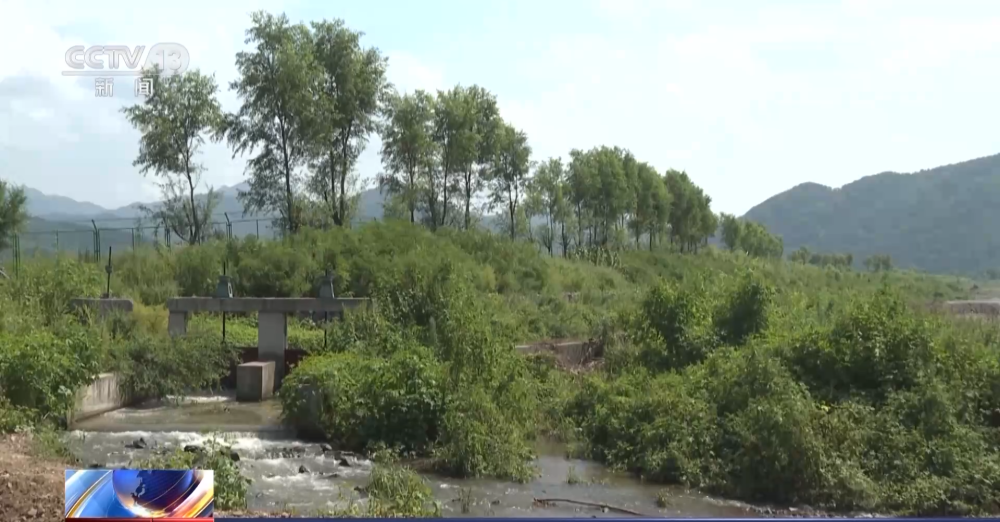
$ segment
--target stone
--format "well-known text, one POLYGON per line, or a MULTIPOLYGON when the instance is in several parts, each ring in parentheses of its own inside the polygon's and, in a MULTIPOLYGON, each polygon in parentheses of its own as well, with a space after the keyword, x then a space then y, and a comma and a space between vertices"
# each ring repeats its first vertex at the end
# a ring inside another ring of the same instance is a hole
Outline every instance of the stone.
POLYGON ((228 455, 231 460, 235 462, 239 462, 240 461, 240 457, 238 453, 234 450, 229 450, 228 455))
POLYGON ((300 474, 309 473, 309 471, 307 467, 301 464, 298 470, 298 471, 300 474))
POLYGON ((341 457, 339 461, 339 465, 342 466, 347 467, 351 467, 351 465, 349 461, 345 458, 341 457))
POLYGON ((193 453, 198 453, 204 450, 200 446, 194 445, 185 445, 183 449, 184 452, 193 453))
POLYGON ((320 447, 321 451, 325 453, 328 452, 333 451, 333 449, 331 445, 326 443, 324 443, 320 445, 320 447))
POLYGON ((275 363, 271 361, 257 361, 238 365, 236 378, 237 382, 237 400, 247 402, 259 402, 273 397, 275 386, 275 363))

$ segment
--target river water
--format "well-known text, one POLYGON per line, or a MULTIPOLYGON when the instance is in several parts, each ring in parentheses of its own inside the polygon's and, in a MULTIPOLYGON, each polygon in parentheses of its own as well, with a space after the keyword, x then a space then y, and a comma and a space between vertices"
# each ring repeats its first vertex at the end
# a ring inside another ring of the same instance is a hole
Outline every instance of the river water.
MULTIPOLYGON (((342 507, 361 498, 356 488, 366 486, 372 463, 356 456, 323 450, 322 445, 297 440, 280 425, 280 406, 273 401, 261 403, 238 403, 230 396, 208 396, 179 399, 119 410, 80 422, 67 435, 67 445, 87 465, 126 468, 131 460, 145 458, 160 449, 206 444, 213 439, 231 447, 239 455, 241 472, 252 480, 247 507, 252 511, 289 512, 304 516, 342 507), (145 444, 135 444, 140 438, 145 444)), ((633 477, 611 472, 597 463, 567 458, 559 445, 539 443, 537 463, 540 475, 530 483, 520 484, 490 479, 456 479, 423 474, 443 507, 443 516, 550 517, 588 516, 595 517, 624 516, 618 513, 564 503, 538 505, 533 500, 543 498, 561 498, 615 506, 651 516, 684 517, 756 517, 747 506, 679 489, 644 483, 633 477), (657 494, 667 491, 667 508, 657 507, 657 494), (470 510, 463 514, 463 504, 470 510)))

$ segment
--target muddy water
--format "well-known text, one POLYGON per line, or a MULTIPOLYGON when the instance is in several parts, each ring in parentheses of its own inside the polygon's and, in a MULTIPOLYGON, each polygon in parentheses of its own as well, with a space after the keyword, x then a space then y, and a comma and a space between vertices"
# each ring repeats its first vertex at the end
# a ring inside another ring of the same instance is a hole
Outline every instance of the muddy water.
MULTIPOLYGON (((84 464, 124 468, 131 460, 147 457, 159 449, 201 445, 216 439, 238 452, 241 471, 253 481, 249 493, 249 510, 308 514, 345 507, 349 502, 365 502, 355 488, 366 485, 372 463, 353 455, 324 451, 321 445, 299 441, 281 428, 279 407, 273 403, 237 403, 229 397, 201 397, 120 410, 82 422, 67 437, 67 443, 84 464), (145 442, 145 448, 129 447, 140 438, 145 442)), ((445 516, 550 517, 586 516, 614 517, 622 514, 562 503, 540 506, 534 503, 535 498, 562 498, 610 505, 653 516, 689 517, 743 517, 755 515, 744 506, 677 489, 668 489, 668 508, 657 508, 656 499, 663 486, 642 483, 633 477, 612 473, 596 463, 566 458, 559 445, 539 444, 536 464, 541 474, 533 481, 524 485, 489 479, 460 480, 424 474, 442 505, 445 516), (462 494, 472 502, 458 501, 462 494), (471 512, 462 514, 463 503, 471 512)))

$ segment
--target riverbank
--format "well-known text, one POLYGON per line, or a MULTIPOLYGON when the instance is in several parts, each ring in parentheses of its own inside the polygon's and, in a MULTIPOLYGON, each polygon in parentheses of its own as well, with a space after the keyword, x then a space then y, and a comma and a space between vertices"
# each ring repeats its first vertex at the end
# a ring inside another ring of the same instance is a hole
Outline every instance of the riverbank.
POLYGON ((71 461, 67 458, 52 454, 46 455, 45 443, 27 434, 0 435, 0 521, 64 522, 64 496, 65 470, 71 461))

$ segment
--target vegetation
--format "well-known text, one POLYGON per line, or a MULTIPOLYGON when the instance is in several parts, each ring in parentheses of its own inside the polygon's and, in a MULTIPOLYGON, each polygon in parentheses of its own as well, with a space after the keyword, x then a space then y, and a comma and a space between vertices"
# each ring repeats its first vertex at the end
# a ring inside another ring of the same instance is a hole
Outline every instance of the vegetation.
POLYGON ((793 250, 803 246, 817 251, 853 253, 858 262, 872 255, 889 255, 899 267, 942 273, 977 274, 1000 267, 1000 244, 991 227, 996 220, 993 210, 1000 195, 997 173, 1000 165, 1000 154, 910 174, 884 173, 866 177, 835 189, 812 183, 805 183, 772 197, 749 210, 745 218, 760 223, 783 238, 786 248, 793 250))
MULTIPOLYGON (((491 93, 477 86, 436 93, 396 94, 384 83, 385 59, 340 22, 292 25, 285 17, 257 13, 247 36, 252 49, 237 55, 239 112, 216 117, 211 81, 195 71, 171 80, 144 104, 126 110, 143 133, 138 163, 184 182, 198 167, 188 156, 195 148, 156 136, 191 133, 227 140, 237 153, 251 154, 249 190, 240 195, 248 209, 273 211, 284 234, 275 241, 215 238, 198 231, 195 201, 161 207, 185 225, 191 245, 170 250, 154 245, 116 256, 111 293, 138 301, 134 314, 103 319, 69 314, 69 298, 102 293, 103 268, 79 258, 35 259, 0 287, 0 428, 11 430, 59 423, 75 400, 75 391, 102 370, 122 373, 124 392, 151 398, 216 387, 236 357, 236 348, 254 342, 253 318, 229 317, 224 341, 215 315, 197 316, 183 339, 167 337, 163 302, 174 295, 211 295, 224 265, 238 296, 314 296, 319 275, 332 268, 337 295, 372 298, 376 304, 329 325, 297 322, 290 337, 310 354, 286 376, 279 394, 285 421, 304 435, 385 458, 370 479, 371 515, 439 513, 425 484, 395 458, 418 458, 445 474, 527 480, 534 474, 531 457, 538 436, 559 436, 589 457, 662 483, 677 483, 744 500, 916 514, 995 514, 1000 507, 1000 453, 996 453, 1000 381, 996 328, 939 317, 926 310, 930 301, 967 295, 969 281, 894 270, 889 256, 871 257, 869 274, 852 270, 853 257, 796 252, 785 262, 782 240, 759 223, 711 212, 711 199, 686 173, 669 170, 662 175, 623 148, 602 146, 532 165, 527 136, 501 119, 491 93), (355 195, 347 193, 354 160, 375 128, 383 133, 384 184, 393 194, 396 219, 349 228, 355 195), (585 373, 564 372, 551 358, 521 356, 513 347, 519 341, 569 337, 594 338, 605 348, 603 366, 585 373), (471 204, 483 196, 504 215, 503 235, 476 228, 471 204), (186 133, 176 130, 160 112, 197 106, 186 133), (727 251, 708 244, 720 225, 727 251)), ((202 457, 172 455, 145 465, 217 465, 226 505, 239 508, 247 487, 226 455, 212 451, 202 457)))

